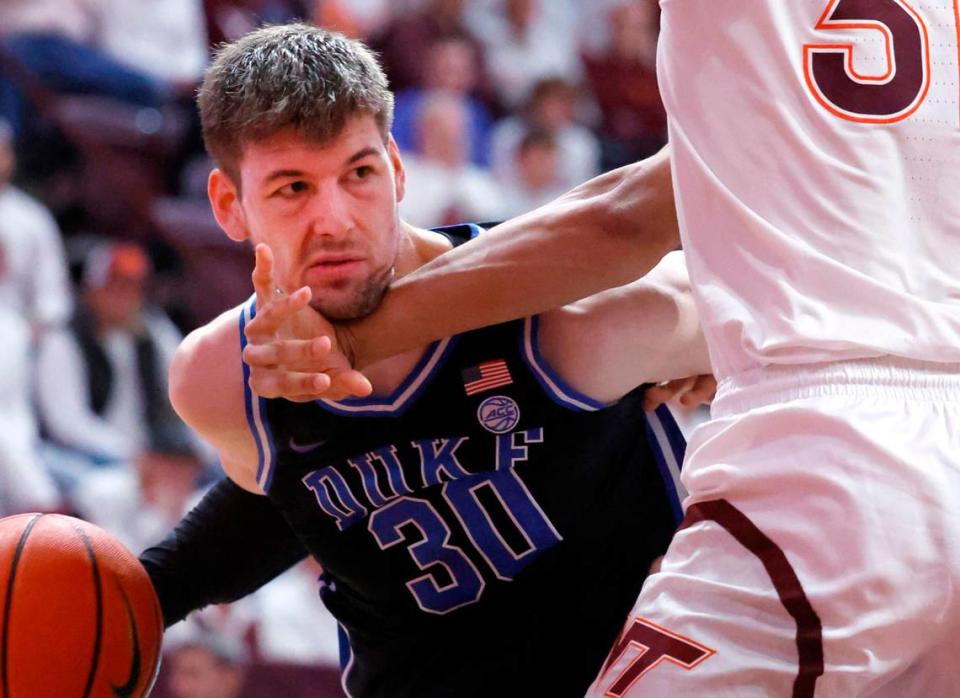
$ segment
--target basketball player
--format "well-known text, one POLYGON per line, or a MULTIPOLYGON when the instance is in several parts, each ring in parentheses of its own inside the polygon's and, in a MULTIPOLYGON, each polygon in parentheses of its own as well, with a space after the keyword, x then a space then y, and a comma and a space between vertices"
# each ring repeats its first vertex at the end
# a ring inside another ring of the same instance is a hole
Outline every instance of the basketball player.
POLYGON ((371 395, 359 400, 264 400, 251 393, 240 354, 261 359, 278 333, 301 358, 274 356, 276 364, 294 372, 325 340, 301 339, 323 315, 341 320, 359 317, 375 309, 387 284, 477 234, 476 225, 431 232, 399 221, 396 204, 405 192, 403 166, 389 131, 392 100, 383 73, 362 45, 312 26, 264 28, 223 49, 205 77, 200 104, 207 145, 220 166, 210 177, 209 192, 215 216, 229 237, 257 242, 256 297, 188 336, 171 368, 171 401, 185 421, 217 448, 231 483, 220 484, 167 541, 143 554, 169 623, 209 601, 237 598, 309 553, 323 565, 322 597, 346 633, 344 688, 355 696, 582 695, 614 640, 653 559, 663 552, 680 517, 671 468, 679 454, 678 434, 665 409, 644 416, 642 384, 704 372, 708 364, 679 253, 668 258, 648 278, 557 311, 444 339, 368 367, 371 395))
MULTIPOLYGON (((670 121, 671 152, 599 178, 543 209, 489 233, 397 282, 376 313, 339 331, 341 345, 362 366, 381 355, 445 333, 541 310, 644 273, 675 243, 655 214, 676 203, 695 296, 720 384, 712 420, 694 435, 684 470, 686 519, 663 561, 662 572, 650 578, 589 694, 596 696, 960 696, 960 669, 951 649, 960 627, 960 279, 960 198, 956 195, 960 165, 960 4, 955 0, 663 0, 659 74, 670 121)), ((296 381, 278 368, 256 366, 258 380, 296 381)))

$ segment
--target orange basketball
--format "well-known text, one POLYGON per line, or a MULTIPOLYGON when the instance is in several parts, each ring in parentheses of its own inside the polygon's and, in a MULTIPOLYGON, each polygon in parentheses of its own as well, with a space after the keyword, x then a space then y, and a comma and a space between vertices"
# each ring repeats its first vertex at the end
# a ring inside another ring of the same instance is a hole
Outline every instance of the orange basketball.
POLYGON ((163 625, 159 604, 146 572, 135 557, 109 533, 87 522, 61 515, 22 514, 0 520, 0 698, 137 698, 147 695, 157 674, 163 625))

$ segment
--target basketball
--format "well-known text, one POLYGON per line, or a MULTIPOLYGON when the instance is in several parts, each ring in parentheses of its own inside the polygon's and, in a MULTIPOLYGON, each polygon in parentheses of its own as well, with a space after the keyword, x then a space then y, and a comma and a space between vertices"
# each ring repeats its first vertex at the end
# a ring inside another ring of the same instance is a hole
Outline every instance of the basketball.
POLYGON ((158 670, 163 623, 159 604, 147 574, 135 556, 110 534, 88 522, 62 515, 21 514, 0 520, 0 689, 0 698, 137 698, 148 694, 158 670))

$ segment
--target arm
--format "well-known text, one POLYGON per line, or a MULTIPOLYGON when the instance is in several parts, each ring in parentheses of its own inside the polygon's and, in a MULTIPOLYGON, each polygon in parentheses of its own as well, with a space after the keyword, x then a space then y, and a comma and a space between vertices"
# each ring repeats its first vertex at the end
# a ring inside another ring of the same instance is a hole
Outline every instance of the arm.
POLYGON ((263 494, 256 482, 257 449, 245 417, 243 375, 240 355, 239 318, 240 308, 234 308, 187 336, 176 350, 170 363, 168 385, 171 403, 175 411, 188 426, 217 451, 224 470, 229 478, 245 489, 258 494, 263 494))
POLYGON ((480 237, 445 254, 393 284, 379 309, 368 317, 339 328, 338 341, 358 368, 445 336, 547 310, 633 280, 650 270, 665 254, 679 245, 668 150, 651 158, 597 177, 545 206, 503 224, 480 237))
POLYGON ((69 319, 72 307, 72 293, 68 276, 66 257, 60 232, 54 219, 47 210, 36 204, 37 208, 36 224, 31 228, 35 253, 33 261, 33 274, 29 277, 31 285, 32 315, 31 320, 36 331, 41 332, 45 329, 64 325, 69 319))
POLYGON ((177 351, 170 368, 171 401, 181 418, 217 448, 230 478, 217 483, 164 540, 143 552, 140 558, 155 587, 167 627, 183 618, 190 612, 212 603, 231 602, 252 592, 304 558, 307 552, 283 517, 265 496, 260 496, 255 477, 256 447, 245 423, 237 308, 188 336, 177 351))
POLYGON ((614 401, 639 385, 710 373, 710 363, 691 292, 683 252, 669 253, 647 276, 624 286, 615 288, 541 315, 539 327, 539 348, 545 360, 574 389, 600 402, 614 401))
POLYGON ((139 558, 148 573, 159 598, 166 627, 182 619, 192 612, 212 603, 232 602, 256 590, 304 558, 308 554, 283 517, 266 498, 243 490, 228 478, 215 485, 165 539, 143 552, 139 558))

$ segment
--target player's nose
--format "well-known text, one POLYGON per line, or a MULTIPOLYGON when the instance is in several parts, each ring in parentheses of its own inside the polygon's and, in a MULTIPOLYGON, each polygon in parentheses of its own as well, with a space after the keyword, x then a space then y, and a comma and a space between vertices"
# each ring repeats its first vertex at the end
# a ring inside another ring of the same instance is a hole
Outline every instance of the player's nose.
POLYGON ((334 182, 320 187, 317 195, 311 203, 308 213, 312 234, 332 237, 342 237, 352 228, 352 215, 349 200, 345 193, 334 182))

